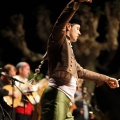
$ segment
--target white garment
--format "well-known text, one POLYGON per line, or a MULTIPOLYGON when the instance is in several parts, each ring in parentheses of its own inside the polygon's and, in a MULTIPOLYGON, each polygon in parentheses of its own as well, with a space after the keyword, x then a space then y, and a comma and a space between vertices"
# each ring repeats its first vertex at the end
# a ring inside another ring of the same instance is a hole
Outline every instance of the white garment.
POLYGON ((25 92, 25 90, 27 90, 28 87, 29 87, 29 85, 26 86, 27 83, 28 83, 28 79, 27 78, 23 78, 21 76, 17 75, 13 77, 16 78, 18 81, 15 81, 15 84, 22 92, 25 92), (18 82, 18 81, 21 81, 21 82, 18 82), (21 82, 23 82, 22 84, 21 82), (24 84, 23 84, 24 83, 24 84))
MULTIPOLYGON (((54 79, 52 78, 50 78, 49 83, 48 85, 52 87, 54 87, 63 92, 69 97, 72 102, 74 101, 74 95, 76 91, 76 86, 77 82, 75 77, 72 76, 72 77, 68 85, 57 86, 55 83, 56 83, 54 79)), ((61 81, 62 81, 62 80, 61 79, 61 81)))

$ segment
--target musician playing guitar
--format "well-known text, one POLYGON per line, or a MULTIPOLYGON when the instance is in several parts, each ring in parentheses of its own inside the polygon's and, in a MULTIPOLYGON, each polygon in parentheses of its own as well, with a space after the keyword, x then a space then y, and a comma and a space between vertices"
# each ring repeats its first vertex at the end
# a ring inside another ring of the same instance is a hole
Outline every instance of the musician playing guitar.
MULTIPOLYGON (((12 94, 14 98, 17 98, 18 97, 16 93, 14 91, 10 90, 9 91, 4 88, 4 86, 9 85, 13 84, 12 83, 12 80, 5 76, 2 76, 1 74, 0 83, 0 120, 15 120, 15 108, 13 107, 11 107, 8 105, 7 104, 4 100, 4 98, 3 100, 4 96, 12 96, 12 94)), ((10 64, 6 64, 1 72, 2 72, 8 75, 12 76, 16 75, 16 69, 14 65, 10 64)))
POLYGON ((32 120, 33 105, 31 103, 27 98, 26 95, 27 90, 30 90, 32 86, 28 84, 26 88, 26 86, 23 86, 27 84, 26 83, 28 83, 28 78, 30 74, 30 65, 26 62, 19 62, 16 66, 17 71, 16 75, 17 73, 17 75, 13 77, 17 79, 20 81, 25 83, 25 84, 22 84, 16 81, 16 86, 23 92, 22 99, 20 103, 16 108, 16 120, 32 120))

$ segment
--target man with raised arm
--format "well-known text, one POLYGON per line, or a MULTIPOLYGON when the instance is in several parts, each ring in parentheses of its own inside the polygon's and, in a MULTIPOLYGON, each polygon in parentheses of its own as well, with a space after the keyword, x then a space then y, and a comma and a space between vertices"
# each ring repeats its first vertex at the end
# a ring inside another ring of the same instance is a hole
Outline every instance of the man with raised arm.
POLYGON ((110 87, 111 88, 115 88, 119 87, 119 85, 117 79, 101 74, 85 69, 79 64, 78 64, 76 60, 73 52, 71 42, 76 42, 78 38, 81 34, 80 30, 81 26, 81 20, 79 19, 74 18, 73 16, 79 8, 81 3, 83 2, 92 3, 92 0, 71 0, 66 6, 65 8, 60 15, 57 20, 53 27, 53 29, 48 41, 47 53, 48 63, 49 84, 47 88, 46 88, 42 95, 41 102, 41 114, 42 120, 72 120, 74 119, 69 109, 70 104, 74 99, 74 95, 76 90, 77 82, 77 78, 89 80, 96 82, 98 86, 104 84, 102 83, 107 83, 110 87))

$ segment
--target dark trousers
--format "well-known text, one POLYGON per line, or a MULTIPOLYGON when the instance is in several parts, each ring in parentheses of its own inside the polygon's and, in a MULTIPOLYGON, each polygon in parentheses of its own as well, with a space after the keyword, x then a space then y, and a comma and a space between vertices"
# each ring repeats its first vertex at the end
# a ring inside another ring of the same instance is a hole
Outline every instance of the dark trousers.
POLYGON ((0 105, 0 120, 15 120, 15 109, 11 107, 8 108, 8 107, 6 104, 7 108, 4 106, 5 107, 1 106, 1 103, 0 105))
POLYGON ((17 113, 16 114, 16 120, 32 120, 32 116, 30 115, 23 114, 17 113))

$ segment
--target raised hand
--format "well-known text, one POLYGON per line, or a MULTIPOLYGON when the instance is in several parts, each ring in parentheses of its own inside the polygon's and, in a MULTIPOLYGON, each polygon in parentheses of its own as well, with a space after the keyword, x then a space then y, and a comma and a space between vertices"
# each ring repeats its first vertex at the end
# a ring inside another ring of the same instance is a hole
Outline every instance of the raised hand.
POLYGON ((80 2, 88 2, 92 3, 92 0, 77 0, 80 2))

